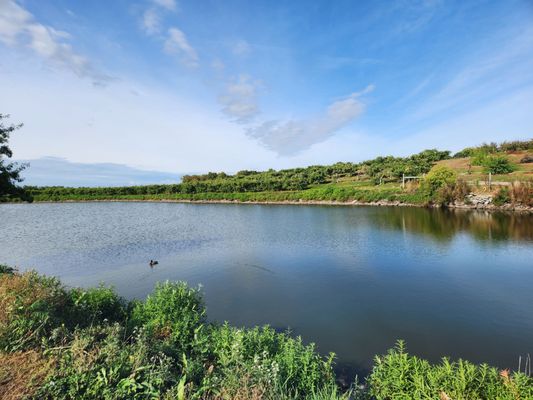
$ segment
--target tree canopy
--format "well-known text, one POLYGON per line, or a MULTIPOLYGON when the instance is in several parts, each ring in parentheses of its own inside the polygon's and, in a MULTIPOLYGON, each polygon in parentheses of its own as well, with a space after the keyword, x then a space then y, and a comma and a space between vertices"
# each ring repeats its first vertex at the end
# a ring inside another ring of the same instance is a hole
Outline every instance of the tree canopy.
POLYGON ((10 116, 5 114, 0 114, 0 199, 18 197, 27 200, 24 195, 24 191, 16 185, 24 180, 21 175, 21 173, 27 166, 26 164, 22 164, 8 161, 14 155, 8 143, 11 134, 22 126, 22 124, 17 125, 9 124, 5 124, 4 121, 10 116))

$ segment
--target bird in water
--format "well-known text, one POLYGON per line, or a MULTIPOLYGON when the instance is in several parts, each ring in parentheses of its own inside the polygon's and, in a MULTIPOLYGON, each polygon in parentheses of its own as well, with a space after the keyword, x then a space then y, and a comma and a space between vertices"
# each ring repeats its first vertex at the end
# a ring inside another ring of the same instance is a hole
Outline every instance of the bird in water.
POLYGON ((151 267, 152 267, 158 264, 158 261, 154 260, 150 260, 149 264, 150 266, 151 267))

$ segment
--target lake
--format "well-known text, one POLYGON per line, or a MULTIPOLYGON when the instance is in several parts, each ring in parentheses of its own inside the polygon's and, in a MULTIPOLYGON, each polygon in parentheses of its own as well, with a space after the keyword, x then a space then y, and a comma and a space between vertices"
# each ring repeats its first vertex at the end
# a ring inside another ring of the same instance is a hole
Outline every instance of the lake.
POLYGON ((518 368, 518 356, 533 352, 533 216, 469 211, 451 211, 416 208, 321 206, 201 204, 111 202, 107 203, 24 204, 0 204, 0 262, 60 277, 66 285, 92 287, 102 282, 113 286, 126 298, 144 298, 159 280, 185 280, 191 285, 202 284, 209 319, 244 326, 268 324, 279 330, 290 329, 307 342, 315 342, 322 353, 336 352, 339 369, 364 375, 371 366, 373 355, 386 352, 399 339, 405 339, 410 352, 437 362, 443 355, 466 358, 474 362, 486 362, 504 368, 518 368), (151 258, 160 263, 152 269, 148 264, 151 258))

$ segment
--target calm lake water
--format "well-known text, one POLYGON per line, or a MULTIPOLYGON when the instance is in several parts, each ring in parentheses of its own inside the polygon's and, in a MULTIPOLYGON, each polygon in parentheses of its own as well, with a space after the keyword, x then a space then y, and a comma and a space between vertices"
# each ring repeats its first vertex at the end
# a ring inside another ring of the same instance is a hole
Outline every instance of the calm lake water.
POLYGON ((371 366, 373 354, 383 353, 400 338, 405 339, 410 352, 435 361, 444 355, 516 369, 519 355, 533 352, 533 216, 402 208, 259 205, 202 205, 166 203, 71 203, 59 204, 0 205, 0 262, 57 276, 70 286, 94 286, 101 282, 112 285, 126 298, 142 298, 152 291, 157 281, 184 280, 192 285, 203 284, 209 319, 244 326, 267 324, 281 330, 290 329, 308 342, 316 342, 320 351, 337 353, 339 367, 362 374, 371 366), (160 264, 152 269, 148 265, 149 259, 157 259, 160 264))

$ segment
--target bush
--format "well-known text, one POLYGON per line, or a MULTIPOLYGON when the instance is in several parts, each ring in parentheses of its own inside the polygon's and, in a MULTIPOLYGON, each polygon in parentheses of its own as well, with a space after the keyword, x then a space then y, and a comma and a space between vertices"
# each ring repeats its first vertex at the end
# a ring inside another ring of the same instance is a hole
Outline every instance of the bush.
POLYGON ((15 268, 2 264, 0 264, 0 274, 12 274, 15 272, 15 268))
POLYGON ((503 187, 499 189, 499 190, 493 198, 492 201, 495 205, 500 206, 511 202, 511 198, 510 195, 509 190, 507 187, 503 187))
POLYGON ((46 340, 54 327, 63 324, 62 315, 68 303, 68 296, 57 279, 44 277, 32 272, 28 272, 21 275, 15 274, 0 274, 0 349, 7 351, 17 351, 39 346, 42 340, 46 340))
POLYGON ((250 394, 254 392, 250 388, 257 388, 269 398, 279 398, 280 393, 287 395, 304 398, 319 390, 333 386, 335 382, 332 368, 333 354, 326 360, 322 359, 315 350, 314 345, 304 345, 299 337, 295 339, 286 334, 281 334, 268 327, 249 329, 237 329, 225 324, 212 330, 210 335, 211 351, 215 362, 213 376, 210 380, 212 388, 223 387, 228 398, 233 398, 242 393, 243 388, 247 388, 246 392, 250 394))
POLYGON ((520 161, 520 163, 532 163, 533 161, 533 155, 531 154, 526 154, 520 161))
POLYGON ((374 367, 368 381, 370 393, 376 400, 395 399, 479 399, 524 400, 533 398, 533 379, 521 373, 515 373, 511 374, 507 371, 499 371, 484 364, 477 366, 462 360, 453 363, 445 357, 439 365, 432 365, 426 361, 410 355, 406 352, 404 344, 401 340, 387 355, 376 357, 374 367))
POLYGON ((516 170, 516 166, 510 162, 510 160, 505 156, 496 156, 490 155, 485 158, 482 165, 484 166, 484 171, 488 173, 489 172, 493 174, 507 174, 512 172, 516 170))
POLYGON ((126 334, 123 328, 118 323, 113 325, 95 326, 75 331, 70 338, 69 346, 61 347, 50 351, 56 360, 56 367, 51 375, 38 391, 36 398, 43 399, 158 399, 181 379, 171 359, 163 354, 153 352, 148 337, 141 331, 124 341, 126 334))
POLYGON ((166 341, 174 352, 181 357, 182 353, 192 350, 196 340, 200 338, 199 334, 205 323, 205 309, 200 290, 189 288, 185 282, 166 282, 157 284, 153 293, 147 297, 145 301, 136 304, 133 309, 130 322, 134 326, 143 327, 149 334, 158 339, 166 341))
POLYGON ((443 199, 440 197, 448 197, 449 189, 453 187, 457 180, 457 175, 455 171, 445 166, 436 166, 430 171, 422 181, 420 186, 420 190, 426 197, 428 201, 438 200, 439 202, 443 199))
POLYGON ((111 322, 116 321, 123 321, 126 317, 127 313, 125 300, 118 296, 112 288, 101 286, 97 288, 84 289, 76 288, 70 290, 69 295, 72 304, 71 308, 69 325, 74 326, 86 326, 106 320, 111 322))

